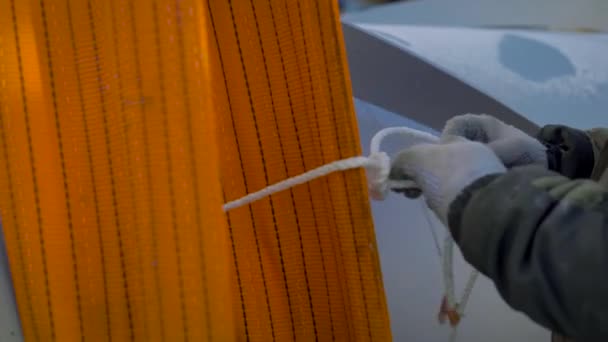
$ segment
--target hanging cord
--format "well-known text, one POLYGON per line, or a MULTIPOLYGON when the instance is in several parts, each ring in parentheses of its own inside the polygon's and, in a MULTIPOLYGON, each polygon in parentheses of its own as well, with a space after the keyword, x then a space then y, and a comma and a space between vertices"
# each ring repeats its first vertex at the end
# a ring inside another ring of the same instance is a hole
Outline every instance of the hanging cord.
MULTIPOLYGON (((453 260, 453 251, 454 241, 449 234, 445 237, 443 252, 439 245, 439 239, 432 221, 430 217, 428 207, 422 205, 422 210, 424 211, 427 223, 432 235, 437 252, 442 268, 442 276, 444 280, 444 297, 442 305, 445 303, 446 307, 442 307, 440 314, 440 321, 442 324, 444 320, 443 315, 448 313, 442 310, 452 310, 456 315, 457 320, 464 317, 464 313, 473 289, 475 283, 480 273, 476 269, 471 270, 470 274, 459 301, 456 300, 454 283, 453 260)), ((452 325, 449 341, 452 342, 456 341, 458 323, 452 325)))
MULTIPOLYGON (((460 317, 464 317, 464 312, 469 299, 473 289, 475 283, 479 275, 479 271, 473 269, 471 272, 460 301, 456 307, 457 312, 460 317)), ((449 337, 449 342, 454 342, 457 340, 458 326, 452 326, 449 337)))
POLYGON ((424 203, 423 201, 420 201, 421 206, 421 210, 424 212, 427 223, 427 225, 432 235, 434 244, 438 255, 440 260, 442 259, 442 253, 441 248, 439 244, 439 239, 433 223, 429 214, 430 214, 428 208, 424 203))
POLYGON ((447 233, 444 240, 443 259, 443 274, 445 290, 445 295, 448 309, 455 309, 457 306, 457 302, 455 296, 454 284, 453 261, 453 239, 447 233))
MULTIPOLYGON (((375 134, 370 143, 370 153, 369 157, 359 156, 335 161, 311 170, 302 174, 271 185, 261 190, 224 204, 223 209, 226 212, 244 206, 273 194, 333 173, 362 167, 366 169, 370 196, 377 200, 384 200, 391 189, 397 189, 401 191, 405 189, 420 190, 414 181, 402 180, 397 181, 389 179, 390 167, 390 157, 384 152, 380 151, 381 144, 386 137, 398 134, 409 138, 418 143, 439 144, 439 138, 428 133, 405 127, 390 127, 379 131, 375 134)), ((442 273, 444 280, 444 287, 447 309, 457 314, 458 319, 463 313, 478 275, 478 271, 472 271, 460 301, 456 302, 454 287, 453 260, 453 249, 454 241, 448 233, 444 242, 443 254, 441 251, 436 233, 428 215, 428 207, 425 207, 427 218, 433 237, 437 251, 442 261, 442 273)), ((455 341, 458 321, 452 327, 449 341, 455 341)))

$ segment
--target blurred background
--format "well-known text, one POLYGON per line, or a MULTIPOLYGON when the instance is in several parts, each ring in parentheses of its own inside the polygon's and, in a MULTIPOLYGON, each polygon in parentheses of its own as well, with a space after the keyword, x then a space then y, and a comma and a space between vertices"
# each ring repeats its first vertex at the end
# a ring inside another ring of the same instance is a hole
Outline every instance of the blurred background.
POLYGON ((368 8, 373 6, 390 3, 408 1, 406 0, 338 0, 340 7, 343 12, 347 12, 356 11, 368 8))

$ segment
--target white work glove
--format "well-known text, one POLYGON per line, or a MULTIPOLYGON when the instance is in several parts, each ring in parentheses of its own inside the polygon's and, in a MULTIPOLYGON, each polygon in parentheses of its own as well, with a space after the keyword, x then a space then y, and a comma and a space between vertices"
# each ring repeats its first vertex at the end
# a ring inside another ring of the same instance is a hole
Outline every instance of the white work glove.
POLYGON ((475 141, 487 144, 502 161, 506 168, 534 164, 548 167, 546 147, 539 141, 513 126, 508 125, 493 117, 485 114, 479 115, 467 114, 454 117, 446 122, 442 135, 442 139, 452 136, 460 136, 475 141))
MULTIPOLYGON (((470 141, 460 137, 453 137, 445 140, 440 144, 425 144, 417 145, 402 151, 396 155, 392 162, 389 179, 395 181, 413 180, 421 189, 429 207, 434 211, 442 222, 447 225, 448 221, 448 211, 451 204, 463 190, 477 180, 487 175, 505 173, 506 169, 501 161, 490 148, 481 143, 470 141)), ((398 193, 402 189, 392 189, 398 193)))

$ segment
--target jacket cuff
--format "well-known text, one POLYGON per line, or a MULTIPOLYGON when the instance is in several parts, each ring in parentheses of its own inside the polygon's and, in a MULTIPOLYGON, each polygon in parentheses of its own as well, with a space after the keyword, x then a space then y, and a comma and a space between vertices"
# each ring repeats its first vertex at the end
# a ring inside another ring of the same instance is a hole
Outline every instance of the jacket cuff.
POLYGON ((465 209, 469 202, 477 191, 483 188, 502 175, 500 174, 492 174, 480 178, 471 184, 462 191, 450 205, 448 212, 448 227, 451 232, 453 238, 456 242, 460 241, 460 235, 463 217, 465 209))

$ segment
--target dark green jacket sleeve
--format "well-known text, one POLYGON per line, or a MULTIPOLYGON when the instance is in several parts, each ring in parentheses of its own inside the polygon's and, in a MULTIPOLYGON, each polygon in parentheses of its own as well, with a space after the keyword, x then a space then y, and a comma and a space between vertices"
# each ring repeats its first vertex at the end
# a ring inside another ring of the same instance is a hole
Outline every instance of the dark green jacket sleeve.
POLYGON ((585 131, 558 125, 547 125, 540 130, 537 137, 547 148, 550 170, 534 167, 527 167, 510 170, 507 174, 481 179, 466 189, 450 207, 449 226, 467 261, 493 280, 498 290, 507 303, 547 328, 580 341, 608 341, 608 192, 597 183, 584 179, 604 173, 606 167, 600 157, 608 139, 608 130, 601 128, 585 131))
POLYGON ((536 167, 515 168, 503 175, 486 177, 469 186, 451 205, 449 217, 450 229, 466 260, 492 280, 507 303, 547 328, 580 341, 608 341, 608 193, 597 183, 587 180, 572 180, 552 171, 536 167))

